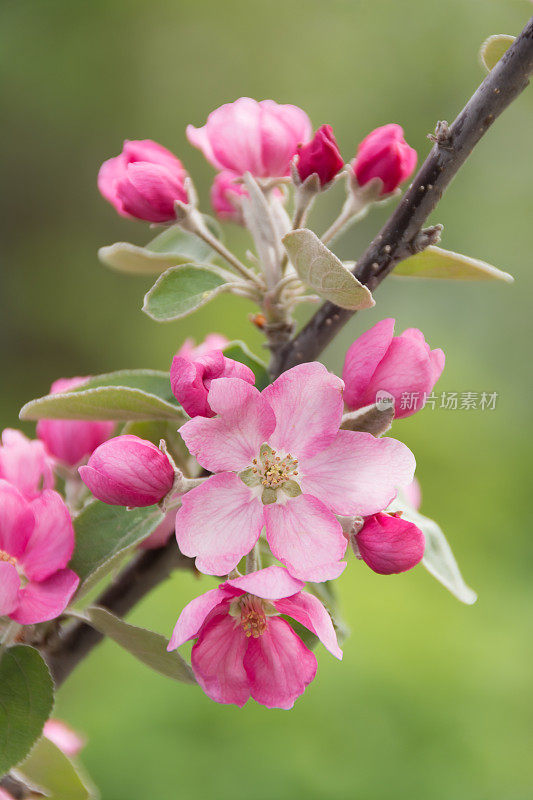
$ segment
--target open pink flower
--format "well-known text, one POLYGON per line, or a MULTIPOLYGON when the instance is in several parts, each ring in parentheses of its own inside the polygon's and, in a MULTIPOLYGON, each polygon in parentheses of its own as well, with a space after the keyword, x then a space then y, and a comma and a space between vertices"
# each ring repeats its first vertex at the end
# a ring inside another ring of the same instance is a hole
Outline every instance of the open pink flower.
MULTIPOLYGON (((70 466, 75 466, 88 456, 102 443, 112 436, 116 424, 112 421, 98 421, 47 419, 41 419, 37 424, 36 432, 38 437, 45 444, 49 454, 60 461, 70 466)), ((53 382, 49 393, 54 394, 72 391, 87 381, 88 377, 75 377, 71 378, 62 378, 53 382)))
POLYGON ((126 141, 121 152, 118 156, 106 160, 101 166, 98 177, 98 187, 101 193, 123 217, 133 217, 156 223, 175 219, 174 201, 178 200, 187 203, 187 193, 183 184, 187 174, 180 160, 164 147, 151 140, 126 141))
POLYGON ((213 380, 222 377, 232 377, 240 379, 251 384, 255 384, 255 376, 251 369, 243 364, 227 357, 219 350, 212 350, 201 355, 189 357, 178 354, 173 359, 170 370, 170 380, 172 392, 184 409, 191 417, 198 416, 211 417, 215 414, 210 407, 208 400, 209 389, 213 380))
POLYGON ((264 526, 272 553, 299 579, 313 581, 322 581, 338 577, 346 565, 342 560, 347 544, 335 515, 368 515, 384 509, 396 495, 397 488, 412 481, 415 463, 413 455, 405 445, 393 439, 377 438, 367 433, 339 430, 343 411, 343 382, 318 362, 300 365, 288 370, 262 392, 244 381, 222 377, 212 382, 208 397, 210 407, 218 416, 210 419, 197 417, 183 425, 180 432, 188 448, 202 466, 216 474, 184 496, 176 520, 176 534, 179 547, 185 555, 194 556, 199 570, 208 574, 227 575, 256 543, 264 526))
POLYGON ((53 490, 46 490, 29 503, 14 486, 6 481, 0 479, 0 616, 5 615, 22 624, 33 624, 53 619, 63 612, 75 592, 79 582, 78 576, 66 567, 72 555, 74 547, 74 533, 69 512, 61 496, 53 490))
POLYGON ((289 172, 290 163, 297 150, 298 144, 308 142, 313 131, 309 118, 303 110, 293 105, 281 105, 271 100, 257 101, 247 97, 242 97, 232 103, 224 104, 209 114, 206 124, 200 128, 188 125, 186 132, 190 143, 202 151, 207 160, 218 170, 229 170, 240 176, 249 171, 253 176, 261 178, 286 176, 289 172))
POLYGON ((412 523, 395 514, 379 513, 366 518, 363 527, 353 538, 352 543, 354 551, 374 572, 381 574, 396 574, 409 570, 418 564, 424 555, 425 539, 423 532, 412 523))
POLYGON ((43 735, 68 757, 74 757, 79 753, 85 744, 85 740, 75 731, 71 727, 61 720, 51 718, 44 724, 43 735))
POLYGON ((54 485, 54 478, 51 460, 46 451, 44 444, 38 440, 31 440, 18 430, 6 428, 2 433, 2 445, 0 449, 0 478, 10 482, 23 494, 26 499, 31 500, 39 496, 43 489, 51 489, 54 485))
POLYGON ((195 599, 184 608, 176 625, 167 650, 173 650, 190 639, 198 639, 192 648, 191 663, 196 678, 208 696, 220 703, 233 703, 242 707, 250 697, 269 708, 289 709, 315 676, 317 667, 316 658, 280 614, 290 616, 315 634, 336 658, 343 658, 329 614, 317 598, 303 591, 304 584, 279 566, 273 566, 226 582, 195 599))
POLYGON ((379 322, 357 339, 348 349, 343 370, 343 377, 346 386, 344 398, 349 409, 357 409, 376 403, 378 392, 389 394, 394 398, 395 418, 410 416, 422 408, 444 368, 445 356, 441 349, 431 350, 420 329, 407 329, 399 336, 394 336, 395 319, 389 318, 379 322))

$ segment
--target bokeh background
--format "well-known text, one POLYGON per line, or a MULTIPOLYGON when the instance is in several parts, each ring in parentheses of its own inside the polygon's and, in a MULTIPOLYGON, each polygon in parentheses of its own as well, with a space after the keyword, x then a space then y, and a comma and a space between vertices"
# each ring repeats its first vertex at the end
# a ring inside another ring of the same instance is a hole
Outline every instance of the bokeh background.
MULTIPOLYGON (((106 800, 188 797, 225 799, 428 798, 435 800, 526 800, 532 796, 532 676, 531 397, 533 158, 533 89, 529 89, 494 126, 451 186, 431 221, 445 224, 443 246, 485 259, 517 276, 517 284, 450 284, 389 279, 379 290, 376 309, 357 316, 324 356, 329 367, 340 368, 346 347, 359 333, 384 316, 395 315, 399 329, 417 325, 448 357, 439 390, 499 392, 495 411, 430 410, 395 424, 393 432, 416 451, 424 494, 423 510, 443 525, 468 582, 480 593, 475 607, 462 606, 420 567, 403 577, 379 577, 353 560, 339 584, 350 631, 341 665, 322 650, 318 678, 289 714, 249 704, 244 710, 218 706, 192 687, 171 683, 147 670, 114 645, 106 642, 78 669, 58 696, 57 713, 88 734, 85 762, 106 800)), ((119 0, 3 0, 0 11, 0 60, 4 79, 1 304, 1 424, 16 427, 19 406, 44 392, 55 377, 147 366, 164 369, 186 334, 200 339, 211 330, 246 339, 261 353, 261 337, 247 323, 248 305, 238 299, 219 300, 180 324, 158 326, 139 311, 150 281, 111 273, 96 260, 97 247, 120 239, 143 243, 151 237, 143 224, 122 220, 97 194, 95 180, 100 161, 119 152, 123 138, 153 138, 175 151, 193 174, 205 203, 213 171, 185 140, 186 123, 201 125, 211 108, 242 95, 295 103, 306 109, 316 125, 331 122, 347 160, 362 137, 375 126, 397 120, 423 159, 430 146, 426 138, 438 119, 452 119, 484 75, 476 57, 479 45, 490 33, 518 33, 531 13, 530 3, 481 0, 304 0, 207 0, 203 2, 119 0)), ((213 584, 178 573, 134 611, 132 620, 168 634, 183 604, 213 584)), ((341 256, 354 259, 390 212, 381 208, 335 246, 341 256)), ((340 188, 317 204, 313 222, 320 230, 332 219, 342 198, 340 188)), ((233 226, 226 237, 242 253, 247 245, 244 234, 233 226)))

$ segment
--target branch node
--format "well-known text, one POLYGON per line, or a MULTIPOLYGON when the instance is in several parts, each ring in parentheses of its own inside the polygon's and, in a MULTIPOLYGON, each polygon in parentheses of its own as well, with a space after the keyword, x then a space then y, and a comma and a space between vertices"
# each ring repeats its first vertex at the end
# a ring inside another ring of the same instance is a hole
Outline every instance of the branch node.
POLYGON ((446 120, 439 120, 436 125, 434 134, 428 134, 427 138, 434 142, 439 148, 447 150, 453 150, 452 137, 452 133, 446 120))

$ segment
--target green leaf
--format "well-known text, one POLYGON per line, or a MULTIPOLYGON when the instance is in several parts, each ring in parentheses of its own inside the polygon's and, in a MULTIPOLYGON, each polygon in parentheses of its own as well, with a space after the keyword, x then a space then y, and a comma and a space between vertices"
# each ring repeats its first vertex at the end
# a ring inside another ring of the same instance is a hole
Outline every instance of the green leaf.
POLYGON ((223 354, 227 357, 244 364, 250 368, 254 374, 256 379, 255 385, 261 392, 270 382, 270 377, 266 365, 257 357, 252 353, 244 342, 240 341, 232 341, 223 348, 223 354))
POLYGON ((0 777, 26 757, 36 741, 41 735, 44 724, 49 717, 53 706, 53 683, 47 666, 39 652, 34 648, 23 645, 18 645, 5 650, 0 661, 0 777))
POLYGON ((514 281, 513 277, 509 274, 500 270, 485 262, 434 246, 429 246, 426 250, 410 257, 401 262, 394 268, 393 275, 404 277, 431 278, 458 280, 472 280, 479 281, 498 280, 510 283, 514 281))
POLYGON ((298 229, 287 234, 282 240, 293 265, 302 281, 323 297, 341 307, 351 310, 357 310, 371 308, 375 303, 368 288, 359 282, 355 277, 331 251, 322 243, 315 233, 307 229, 298 229))
POLYGON ((43 737, 35 746, 30 755, 21 766, 17 773, 23 781, 26 777, 30 783, 37 786, 44 791, 51 800, 97 800, 98 794, 85 775, 81 774, 80 769, 50 741, 43 737))
POLYGON ((109 505, 95 500, 88 504, 74 520, 75 538, 76 544, 74 553, 69 566, 80 577, 81 583, 77 596, 81 596, 108 572, 119 558, 150 535, 164 518, 164 514, 155 506, 128 510, 122 507, 109 505))
POLYGON ((195 684, 196 682, 192 669, 176 651, 167 652, 168 640, 163 636, 152 631, 129 624, 102 608, 92 607, 86 610, 91 625, 101 633, 109 637, 143 663, 162 675, 184 683, 195 684))
MULTIPOLYGON (((98 256, 101 262, 115 270, 133 274, 159 274, 170 267, 191 262, 209 262, 216 255, 210 246, 193 234, 183 230, 178 226, 172 226, 161 233, 144 247, 139 246, 126 242, 119 242, 99 249, 98 256)), ((204 218, 214 235, 220 238, 220 231, 210 218, 204 218)))
POLYGON ((187 264, 181 266, 173 267, 164 272, 145 296, 144 300, 143 311, 154 320, 162 322, 178 320, 204 305, 211 300, 218 294, 226 289, 231 281, 229 275, 214 267, 196 264, 187 264))
POLYGON ((125 370, 93 377, 80 387, 68 392, 47 395, 27 403, 20 412, 20 419, 33 420, 44 418, 61 419, 116 420, 124 421, 157 419, 178 421, 182 422, 185 418, 184 412, 173 397, 171 392, 168 372, 149 370, 125 370))
POLYGON ((423 515, 408 504, 403 493, 399 492, 398 496, 391 505, 392 510, 402 512, 402 517, 413 523, 425 534, 425 550, 422 563, 429 573, 434 577, 460 601, 469 605, 473 604, 477 598, 477 594, 465 583, 450 546, 440 526, 433 520, 423 515))
POLYGON ((502 57, 515 40, 515 36, 502 34, 497 34, 489 37, 483 43, 480 49, 479 56, 482 63, 485 68, 490 71, 502 57))

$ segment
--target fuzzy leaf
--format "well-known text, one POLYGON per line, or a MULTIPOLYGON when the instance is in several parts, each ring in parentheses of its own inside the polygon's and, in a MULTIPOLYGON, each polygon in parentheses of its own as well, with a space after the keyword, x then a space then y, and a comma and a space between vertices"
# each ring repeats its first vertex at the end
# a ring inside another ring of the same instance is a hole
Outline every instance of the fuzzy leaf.
MULTIPOLYGON (((158 274, 172 266, 198 261, 203 262, 210 261, 216 255, 210 246, 196 236, 183 230, 177 224, 163 231, 144 247, 139 246, 126 242, 119 242, 99 249, 98 256, 101 262, 115 270, 132 274, 158 274)), ((219 238, 219 229, 208 223, 214 234, 219 238)))
POLYGON ((358 310, 372 307, 375 303, 370 292, 319 239, 313 231, 306 229, 298 229, 287 234, 283 239, 286 250, 299 276, 304 283, 326 299, 343 308, 351 310, 358 310))
POLYGON ((249 367, 255 375, 256 380, 255 385, 261 392, 270 382, 270 377, 266 365, 252 353, 244 342, 240 341, 234 341, 227 344, 222 350, 225 356, 241 363, 249 367))
POLYGON ((50 741, 43 737, 36 745, 29 756, 17 771, 17 775, 23 780, 27 778, 30 785, 35 785, 42 789, 51 800, 95 800, 99 797, 98 793, 78 767, 50 741))
POLYGON ((143 663, 162 675, 184 683, 195 684, 196 682, 192 669, 176 651, 167 652, 168 640, 162 635, 146 629, 131 625, 102 608, 93 607, 86 610, 91 625, 101 633, 109 637, 143 663))
POLYGON ((182 422, 185 418, 185 414, 171 393, 168 373, 151 370, 125 370, 93 377, 84 384, 69 392, 47 395, 27 403, 20 412, 20 419, 33 420, 44 418, 63 419, 108 420, 149 420, 153 419, 178 421, 182 422))
POLYGON ((156 506, 134 509, 130 511, 120 506, 113 506, 94 500, 87 505, 74 520, 76 543, 75 550, 69 566, 80 577, 81 583, 77 596, 83 595, 92 586, 105 575, 118 559, 152 533, 164 518, 163 513, 156 506))
POLYGON ((145 296, 144 300, 143 311, 154 320, 162 322, 178 320, 204 305, 227 288, 230 282, 229 275, 214 267, 196 264, 188 264, 171 268, 164 272, 145 296))
POLYGON ((512 276, 483 261, 465 256, 454 252, 445 250, 435 246, 429 246, 426 250, 410 257, 401 262, 394 268, 393 275, 404 277, 429 278, 483 281, 498 280, 510 283, 514 280, 512 276))
POLYGON ((34 648, 23 645, 18 645, 5 650, 0 661, 0 777, 27 756, 35 742, 41 735, 44 724, 50 716, 53 705, 53 683, 47 666, 39 652, 34 648))
POLYGON ((479 56, 484 67, 490 72, 515 40, 515 36, 502 34, 496 34, 487 38, 483 43, 480 49, 479 56))

